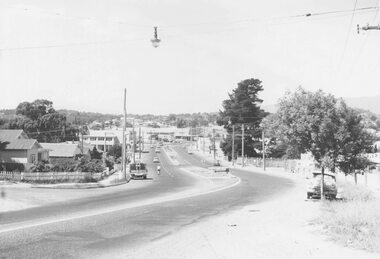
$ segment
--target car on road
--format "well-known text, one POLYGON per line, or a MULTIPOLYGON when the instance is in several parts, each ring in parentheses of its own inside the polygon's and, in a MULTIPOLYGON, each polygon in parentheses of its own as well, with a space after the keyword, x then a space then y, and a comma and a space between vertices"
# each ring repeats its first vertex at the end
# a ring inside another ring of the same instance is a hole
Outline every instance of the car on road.
POLYGON ((187 150, 188 155, 189 154, 193 154, 192 150, 187 150))
MULTIPOLYGON (((307 183, 307 199, 316 198, 321 198, 321 185, 322 175, 320 171, 313 171, 311 179, 309 176, 309 179, 307 183)), ((324 196, 328 199, 336 199, 338 193, 338 189, 336 183, 336 177, 334 173, 331 173, 327 172, 325 173, 324 174, 324 196)))
POLYGON ((215 162, 214 161, 213 166, 207 168, 210 170, 214 171, 215 173, 218 172, 224 172, 229 173, 230 169, 227 167, 221 166, 220 162, 219 161, 219 160, 215 162))
POLYGON ((158 157, 154 157, 153 160, 154 163, 159 163, 160 162, 158 157))
POLYGON ((160 148, 156 148, 155 151, 155 153, 160 153, 160 148))

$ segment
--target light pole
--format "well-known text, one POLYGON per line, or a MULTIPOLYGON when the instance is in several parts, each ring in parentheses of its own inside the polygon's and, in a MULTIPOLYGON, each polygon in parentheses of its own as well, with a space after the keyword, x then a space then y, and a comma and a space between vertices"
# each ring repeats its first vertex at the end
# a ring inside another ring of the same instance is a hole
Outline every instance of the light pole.
POLYGON ((265 163, 265 137, 264 128, 262 128, 262 142, 263 158, 263 168, 264 172, 266 170, 265 163))
POLYGON ((244 123, 242 123, 242 167, 246 166, 244 164, 244 123))
POLYGON ((235 125, 231 123, 233 122, 230 120, 229 119, 229 124, 232 125, 232 166, 234 166, 235 154, 235 125))
POLYGON ((123 106, 124 114, 123 131, 122 142, 123 140, 122 147, 122 164, 123 176, 123 180, 126 180, 126 138, 125 134, 126 128, 126 89, 124 89, 124 108, 123 106))

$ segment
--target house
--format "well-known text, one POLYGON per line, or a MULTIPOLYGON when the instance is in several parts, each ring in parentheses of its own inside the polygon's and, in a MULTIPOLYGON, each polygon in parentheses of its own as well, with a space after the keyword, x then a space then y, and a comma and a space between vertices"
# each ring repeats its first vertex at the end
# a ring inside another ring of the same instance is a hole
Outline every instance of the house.
POLYGON ((0 150, 0 163, 19 163, 23 164, 28 169, 31 165, 40 161, 47 160, 49 159, 49 151, 44 149, 38 142, 36 139, 29 139, 23 130, 0 130, 0 141, 3 142, 8 142, 8 143, 4 150, 0 150))
POLYGON ((63 142, 65 143, 40 143, 41 146, 45 149, 49 151, 49 161, 60 159, 74 159, 78 156, 84 154, 82 155, 90 155, 88 147, 82 154, 82 152, 80 144, 76 143, 69 143, 63 142))
MULTIPOLYGON (((116 144, 120 144, 120 142, 118 136, 112 132, 93 130, 91 130, 89 135, 83 135, 81 141, 82 141, 87 144, 89 144, 93 147, 95 147, 100 151, 108 151, 110 147, 111 147, 116 144)), ((122 137, 122 132, 121 135, 122 137)))

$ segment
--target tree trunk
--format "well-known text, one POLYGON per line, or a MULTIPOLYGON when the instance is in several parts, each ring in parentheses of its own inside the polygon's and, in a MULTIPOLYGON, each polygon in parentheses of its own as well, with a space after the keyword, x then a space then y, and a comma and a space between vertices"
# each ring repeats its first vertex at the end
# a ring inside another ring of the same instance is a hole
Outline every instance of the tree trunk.
POLYGON ((358 172, 354 171, 354 179, 356 186, 357 184, 357 173, 358 172))

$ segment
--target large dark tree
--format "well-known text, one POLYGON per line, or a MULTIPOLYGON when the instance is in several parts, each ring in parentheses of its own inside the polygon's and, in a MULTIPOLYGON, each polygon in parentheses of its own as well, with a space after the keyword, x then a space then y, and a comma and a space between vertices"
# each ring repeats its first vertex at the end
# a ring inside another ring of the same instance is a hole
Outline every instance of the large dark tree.
POLYGON ((262 82, 257 79, 251 78, 239 82, 237 88, 229 95, 229 99, 223 100, 223 110, 219 112, 219 117, 217 121, 218 125, 222 125, 228 131, 229 137, 220 145, 225 155, 231 157, 232 147, 232 125, 235 125, 235 130, 237 134, 235 138, 235 149, 236 153, 241 154, 242 152, 242 127, 244 124, 245 134, 244 139, 245 153, 247 156, 254 157, 260 155, 255 151, 261 147, 260 141, 261 135, 260 123, 263 117, 267 115, 260 107, 260 105, 263 101, 258 97, 259 92, 263 91, 262 82))
POLYGON ((66 122, 66 116, 55 111, 53 107, 53 103, 51 101, 39 99, 31 103, 25 102, 19 104, 16 109, 16 113, 17 117, 9 122, 9 129, 23 129, 29 137, 37 139, 40 142, 61 142, 65 141, 78 140, 78 129, 70 124, 66 122))

